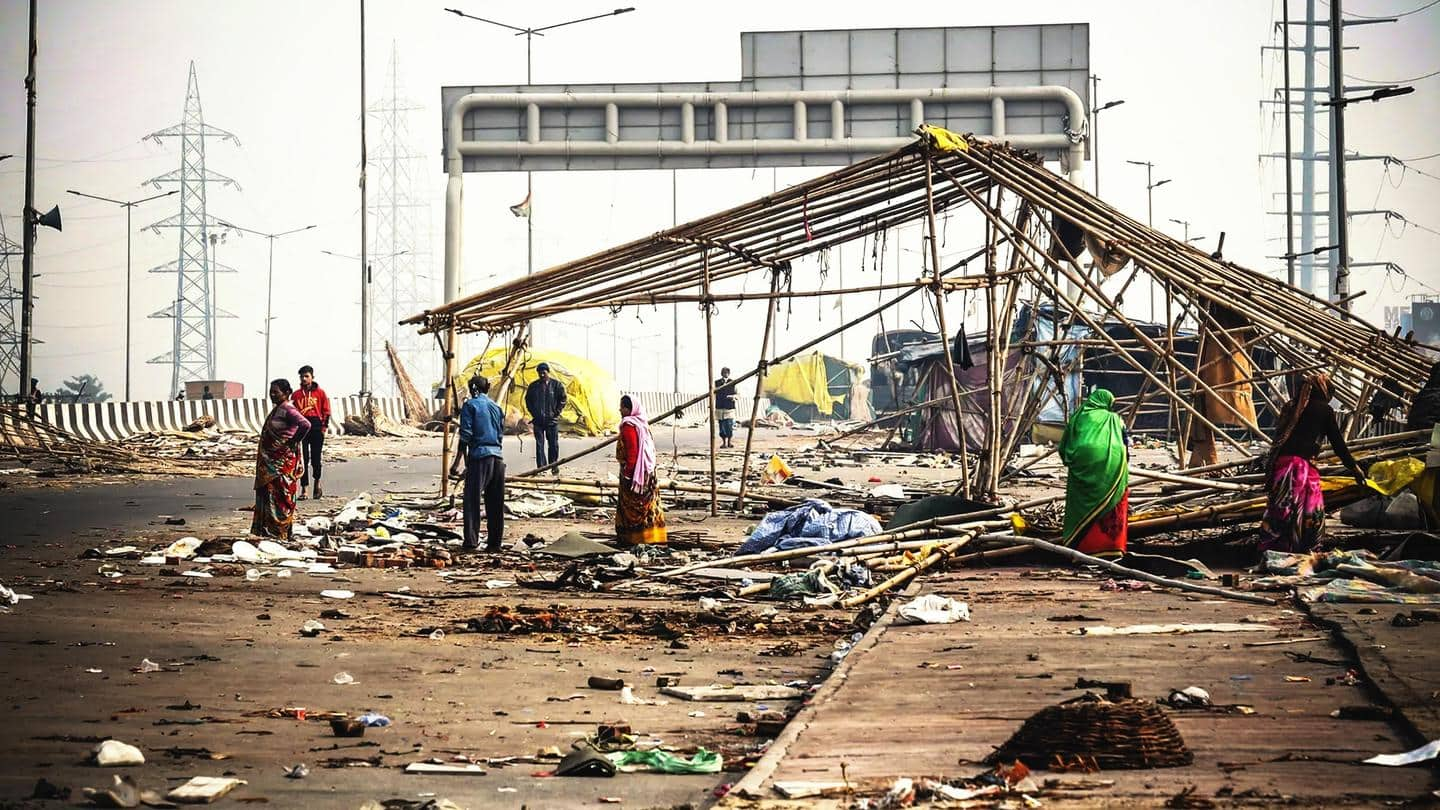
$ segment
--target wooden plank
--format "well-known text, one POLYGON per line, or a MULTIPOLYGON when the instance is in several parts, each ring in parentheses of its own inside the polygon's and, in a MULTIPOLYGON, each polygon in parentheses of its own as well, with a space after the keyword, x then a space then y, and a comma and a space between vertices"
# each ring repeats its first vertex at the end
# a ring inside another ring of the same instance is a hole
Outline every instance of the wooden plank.
POLYGON ((780 685, 765 685, 733 685, 677 686, 665 687, 661 689, 662 694, 680 698, 689 701, 731 702, 797 699, 803 697, 804 692, 797 688, 780 685))

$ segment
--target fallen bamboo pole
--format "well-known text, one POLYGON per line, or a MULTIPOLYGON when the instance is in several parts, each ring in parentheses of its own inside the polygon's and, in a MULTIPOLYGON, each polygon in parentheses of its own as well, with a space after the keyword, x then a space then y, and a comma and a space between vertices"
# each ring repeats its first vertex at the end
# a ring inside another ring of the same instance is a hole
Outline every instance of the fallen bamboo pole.
POLYGON ((842 607, 853 608, 872 600, 892 589, 902 585, 940 561, 948 558, 973 539, 973 535, 965 535, 955 541, 935 549, 925 557, 913 563, 900 572, 888 578, 884 581, 860 593, 840 601, 842 607))
POLYGON ((1130 579, 1136 579, 1184 591, 1259 604, 1274 605, 1278 602, 1271 598, 1214 586, 1198 585, 1183 581, 1169 579, 1129 568, 1110 561, 1088 555, 1065 546, 1055 544, 1041 539, 1010 534, 1013 541, 1064 557, 1078 564, 1095 566, 1130 579))

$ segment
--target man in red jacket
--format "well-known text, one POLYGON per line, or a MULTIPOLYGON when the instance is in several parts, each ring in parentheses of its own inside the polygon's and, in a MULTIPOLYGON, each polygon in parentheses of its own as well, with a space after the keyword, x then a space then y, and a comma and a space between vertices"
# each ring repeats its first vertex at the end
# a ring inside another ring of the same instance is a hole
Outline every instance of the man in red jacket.
POLYGON ((308 364, 299 368, 300 385, 292 394, 292 403, 311 424, 311 429, 306 433, 302 443, 303 467, 298 501, 306 498, 305 489, 313 472, 314 484, 313 497, 318 500, 323 494, 320 482, 322 473, 322 454, 324 438, 331 416, 331 409, 328 397, 315 381, 313 368, 308 364))

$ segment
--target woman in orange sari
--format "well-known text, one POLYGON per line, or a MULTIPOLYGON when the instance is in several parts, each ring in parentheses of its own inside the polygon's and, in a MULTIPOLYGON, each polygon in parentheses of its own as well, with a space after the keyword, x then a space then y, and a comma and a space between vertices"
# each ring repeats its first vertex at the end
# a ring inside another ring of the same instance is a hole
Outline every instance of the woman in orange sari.
POLYGON ((618 540, 626 545, 643 544, 664 544, 667 540, 665 521, 659 496, 656 473, 657 456, 652 436, 641 406, 626 395, 621 398, 620 410, 622 417, 617 445, 617 459, 620 464, 619 502, 616 514, 616 531, 618 540))
POLYGON ((252 535, 289 540, 293 526, 297 492, 303 467, 299 446, 311 424, 290 401, 292 390, 288 380, 281 378, 271 382, 269 396, 274 407, 266 419, 260 437, 254 485, 256 496, 251 531, 252 535))

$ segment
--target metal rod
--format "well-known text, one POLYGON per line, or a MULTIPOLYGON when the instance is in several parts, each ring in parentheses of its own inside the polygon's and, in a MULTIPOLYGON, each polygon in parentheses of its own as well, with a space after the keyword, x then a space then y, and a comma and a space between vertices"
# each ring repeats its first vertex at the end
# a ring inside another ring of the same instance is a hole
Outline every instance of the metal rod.
POLYGON ((360 237, 361 313, 361 344, 360 397, 369 397, 371 389, 370 354, 371 350, 370 273, 367 254, 368 220, 367 172, 368 166, 368 152, 366 142, 366 117, 365 42, 365 0, 359 0, 360 40, 359 44, 360 92, 360 193, 361 199, 360 212, 361 218, 360 237))

